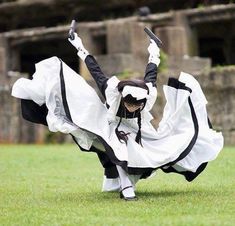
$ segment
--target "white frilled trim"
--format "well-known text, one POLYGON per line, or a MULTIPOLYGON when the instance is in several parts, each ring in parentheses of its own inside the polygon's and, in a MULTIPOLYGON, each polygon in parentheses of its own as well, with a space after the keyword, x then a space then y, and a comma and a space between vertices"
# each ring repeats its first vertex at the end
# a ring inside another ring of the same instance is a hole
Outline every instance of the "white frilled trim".
POLYGON ((146 106, 145 107, 145 111, 150 111, 152 108, 157 98, 157 91, 156 87, 153 86, 151 82, 145 84, 148 86, 149 90, 149 94, 147 98, 146 106))
POLYGON ((115 121, 117 112, 120 104, 121 99, 121 95, 117 88, 118 84, 121 81, 115 76, 114 76, 110 78, 107 83, 107 87, 105 91, 106 101, 106 102, 109 106, 109 108, 107 112, 108 121, 113 122, 111 121, 115 121))
POLYGON ((191 98, 192 98, 192 102, 195 103, 197 103, 193 105, 196 111, 201 106, 205 106, 208 102, 202 90, 200 85, 197 80, 194 79, 193 76, 187 73, 183 72, 181 72, 179 78, 180 81, 186 84, 186 86, 191 88, 197 90, 197 95, 193 95, 191 98))
POLYGON ((125 97, 130 94, 130 95, 138 100, 140 100, 146 98, 147 98, 148 94, 147 95, 147 90, 139 87, 136 87, 128 85, 124 87, 122 92, 122 96, 125 97))

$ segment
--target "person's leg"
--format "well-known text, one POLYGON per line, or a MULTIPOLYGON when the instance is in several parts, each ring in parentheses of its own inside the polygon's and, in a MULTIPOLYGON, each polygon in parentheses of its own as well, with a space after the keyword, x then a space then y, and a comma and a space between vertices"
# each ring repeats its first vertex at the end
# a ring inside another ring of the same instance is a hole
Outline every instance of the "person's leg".
POLYGON ((103 191, 107 192, 108 191, 120 191, 121 189, 120 180, 119 175, 117 170, 116 165, 104 169, 104 176, 102 190, 103 191))
POLYGON ((130 199, 135 198, 135 194, 133 186, 129 178, 127 173, 119 166, 116 166, 118 171, 121 184, 121 190, 122 188, 121 192, 124 197, 124 199, 130 199))
POLYGON ((135 192, 136 184, 140 179, 141 175, 128 175, 129 178, 133 186, 135 192))

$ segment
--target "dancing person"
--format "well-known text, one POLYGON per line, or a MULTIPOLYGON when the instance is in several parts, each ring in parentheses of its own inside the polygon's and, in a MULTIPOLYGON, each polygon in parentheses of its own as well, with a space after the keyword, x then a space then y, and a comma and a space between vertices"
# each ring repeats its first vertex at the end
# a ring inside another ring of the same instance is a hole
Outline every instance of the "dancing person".
POLYGON ((54 132, 58 131, 71 134, 74 140, 81 150, 96 152, 105 170, 102 191, 120 191, 120 197, 127 201, 136 200, 135 189, 136 183, 141 179, 146 178, 153 174, 156 170, 160 169, 167 173, 172 172, 182 174, 187 181, 192 181, 204 170, 208 162, 216 158, 223 146, 223 138, 222 134, 214 131, 209 122, 206 109, 207 102, 199 84, 191 75, 181 72, 179 79, 169 78, 168 84, 164 86, 164 93, 167 100, 162 119, 157 129, 150 122, 153 118, 150 112, 157 98, 157 71, 160 61, 160 51, 156 43, 152 39, 148 48, 149 58, 144 78, 143 80, 125 80, 121 81, 115 76, 109 77, 104 74, 95 59, 84 46, 80 37, 75 32, 73 41, 70 37, 69 42, 77 49, 77 54, 85 63, 105 100, 105 104, 103 104, 93 88, 89 86, 85 80, 65 64, 61 59, 54 57, 45 60, 38 63, 32 80, 21 78, 13 86, 12 95, 22 100, 22 113, 24 118, 30 121, 47 125, 50 131, 54 132))

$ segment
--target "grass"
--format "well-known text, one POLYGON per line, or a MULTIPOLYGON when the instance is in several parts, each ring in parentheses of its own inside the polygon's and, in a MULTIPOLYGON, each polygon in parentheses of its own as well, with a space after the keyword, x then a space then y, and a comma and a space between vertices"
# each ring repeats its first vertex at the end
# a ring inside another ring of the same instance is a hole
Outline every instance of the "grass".
POLYGON ((221 226, 226 225, 230 226, 235 225, 235 177, 234 173, 235 157, 235 148, 225 148, 216 160, 210 163, 205 171, 193 183, 187 183, 181 175, 165 174, 159 171, 156 176, 149 179, 140 181, 137 187, 137 195, 140 199, 136 202, 126 202, 120 199, 118 193, 101 193, 103 171, 95 154, 80 152, 75 145, 0 145, 0 225, 17 225, 21 226, 30 225, 95 225, 99 226, 106 225, 151 225, 172 225, 187 226, 216 225, 221 226))

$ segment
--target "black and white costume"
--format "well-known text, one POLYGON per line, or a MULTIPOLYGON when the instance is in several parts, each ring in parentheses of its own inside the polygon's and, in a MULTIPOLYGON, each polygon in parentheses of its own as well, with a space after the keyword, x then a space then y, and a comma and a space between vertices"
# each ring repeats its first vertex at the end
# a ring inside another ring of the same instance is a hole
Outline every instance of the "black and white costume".
POLYGON ((120 179, 120 168, 126 172, 133 186, 140 178, 146 178, 159 168, 166 172, 174 172, 184 175, 187 181, 191 181, 204 170, 208 161, 215 159, 223 146, 223 135, 214 131, 209 123, 206 108, 207 101, 197 81, 190 75, 182 72, 178 79, 169 78, 168 84, 164 86, 164 93, 167 101, 164 110, 163 117, 157 129, 153 127, 150 122, 153 117, 150 113, 157 96, 156 82, 157 76, 157 64, 150 60, 147 66, 144 80, 149 90, 145 106, 142 111, 132 113, 122 110, 123 106, 121 102, 122 97, 117 88, 119 80, 116 76, 109 78, 104 75, 93 56, 78 48, 81 53, 80 57, 84 60, 99 89, 106 100, 106 104, 103 104, 92 87, 79 75, 70 68, 62 61, 56 57, 49 58, 36 64, 36 70, 32 80, 21 78, 13 86, 12 95, 22 100, 22 112, 24 117, 30 121, 47 125, 50 131, 54 132, 58 131, 72 135, 75 141, 83 151, 92 151, 97 153, 100 160, 105 169, 105 174, 103 186, 103 191, 119 190, 121 186, 120 179), (115 131, 121 118, 119 129, 129 134, 127 144, 118 139, 115 131), (141 144, 135 141, 138 130, 138 114, 141 114, 141 144))

